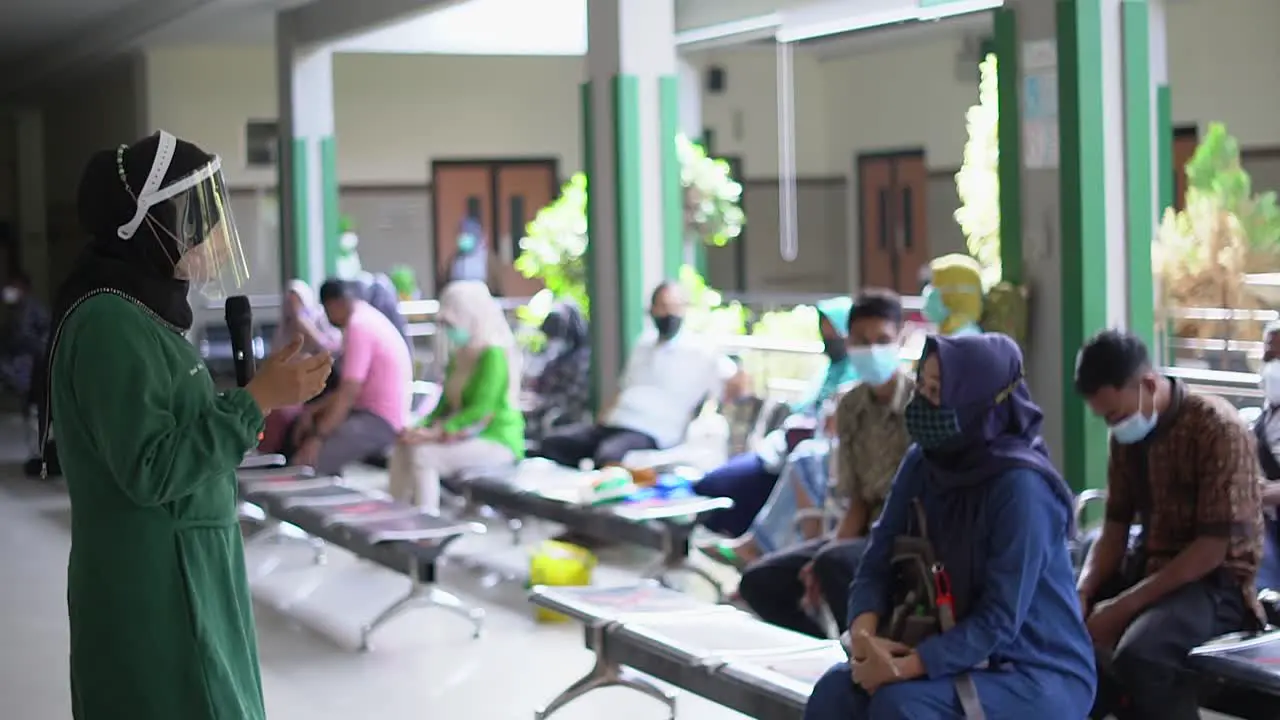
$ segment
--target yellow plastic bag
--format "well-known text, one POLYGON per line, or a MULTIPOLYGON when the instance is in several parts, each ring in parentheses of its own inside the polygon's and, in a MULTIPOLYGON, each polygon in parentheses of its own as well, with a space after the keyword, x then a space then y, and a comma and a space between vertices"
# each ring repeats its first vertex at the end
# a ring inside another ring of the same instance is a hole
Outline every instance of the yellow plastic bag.
MULTIPOLYGON (((590 585, 594 568, 598 559, 587 549, 567 543, 552 540, 548 540, 539 545, 531 557, 529 577, 531 586, 585 587, 590 585)), ((535 615, 536 622, 547 623, 566 622, 568 618, 560 614, 541 608, 536 608, 535 615)))

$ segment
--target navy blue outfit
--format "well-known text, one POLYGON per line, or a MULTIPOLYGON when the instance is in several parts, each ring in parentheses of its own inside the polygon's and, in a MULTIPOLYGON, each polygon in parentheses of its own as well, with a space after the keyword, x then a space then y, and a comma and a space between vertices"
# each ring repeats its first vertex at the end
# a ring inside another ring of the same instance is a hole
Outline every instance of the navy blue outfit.
POLYGON ((938 353, 942 376, 941 404, 933 407, 918 394, 916 413, 908 409, 908 429, 916 440, 900 468, 850 590, 849 620, 870 612, 886 620, 890 614, 893 538, 908 532, 913 501, 921 500, 933 549, 950 576, 957 620, 955 628, 922 641, 915 649, 927 673, 921 678, 884 685, 872 695, 854 685, 847 662, 833 667, 816 685, 805 712, 805 720, 946 720, 965 717, 954 683, 958 674, 970 674, 988 720, 1080 720, 1090 713, 1097 681, 1093 647, 1082 618, 1067 541, 1073 531, 1071 494, 1050 462, 1038 433, 1042 416, 1022 382, 1021 355, 1014 343, 1003 335, 987 334, 969 337, 930 339, 924 353, 938 353), (921 449, 926 437, 951 415, 956 429, 945 448, 921 449), (929 412, 925 421, 911 420, 929 412))

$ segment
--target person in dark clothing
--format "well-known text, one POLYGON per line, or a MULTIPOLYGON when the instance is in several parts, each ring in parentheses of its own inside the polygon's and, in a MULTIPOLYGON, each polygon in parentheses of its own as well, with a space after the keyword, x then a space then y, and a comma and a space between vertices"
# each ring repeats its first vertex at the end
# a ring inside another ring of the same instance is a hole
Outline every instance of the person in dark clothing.
POLYGON ((913 398, 905 411, 906 428, 915 442, 900 467, 850 590, 851 662, 835 665, 816 685, 806 707, 805 720, 929 720, 974 716, 965 709, 966 697, 992 719, 1080 720, 1093 700, 1096 678, 1093 654, 1074 588, 1067 539, 1073 532, 1071 491, 1051 462, 1040 431, 1043 416, 1024 383, 1021 352, 1011 338, 993 333, 959 337, 933 336, 926 342, 913 398), (932 569, 936 583, 948 589, 956 625, 908 646, 882 636, 898 601, 895 544, 913 525, 926 533, 936 562, 932 569))
POLYGON ((48 308, 31 294, 30 277, 21 271, 14 271, 0 292, 0 297, 6 310, 7 320, 4 334, 0 341, 0 389, 13 393, 24 403, 31 403, 35 370, 43 355, 50 329, 50 317, 48 308))
POLYGON ((577 304, 570 300, 556 304, 540 326, 547 342, 544 354, 547 360, 532 387, 536 397, 535 404, 525 411, 526 437, 540 440, 545 431, 579 422, 587 417, 589 410, 591 347, 587 321, 577 304))
POLYGON ((1080 600, 1103 672, 1092 718, 1103 718, 1114 712, 1126 720, 1196 720, 1199 716, 1197 683, 1183 669, 1188 651, 1221 634, 1260 627, 1264 618, 1254 590, 1261 552, 1262 524, 1258 462, 1251 433, 1236 409, 1223 398, 1192 393, 1180 381, 1160 375, 1151 365, 1145 343, 1130 333, 1110 330, 1097 334, 1077 354, 1074 382, 1092 412, 1110 425, 1111 438, 1107 476, 1107 501, 1104 527, 1086 558, 1077 586, 1080 600), (1130 552, 1130 529, 1136 522, 1142 529, 1135 549, 1130 552))
POLYGON ((1262 503, 1265 510, 1264 521, 1263 554, 1260 564, 1257 583, 1259 588, 1280 591, 1280 522, 1277 518, 1277 509, 1280 505, 1280 323, 1272 322, 1264 331, 1264 363, 1260 372, 1264 403, 1262 411, 1254 426, 1260 467, 1267 482, 1262 491, 1262 503))

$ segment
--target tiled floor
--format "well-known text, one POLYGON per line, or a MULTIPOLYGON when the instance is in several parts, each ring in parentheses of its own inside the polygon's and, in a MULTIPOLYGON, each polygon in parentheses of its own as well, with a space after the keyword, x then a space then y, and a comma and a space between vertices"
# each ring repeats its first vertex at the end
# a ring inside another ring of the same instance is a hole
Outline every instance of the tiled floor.
MULTIPOLYGON (((443 570, 443 584, 488 612, 484 637, 473 641, 467 621, 438 610, 415 611, 393 622, 376 635, 373 652, 363 654, 342 648, 355 646, 358 626, 408 582, 403 577, 355 563, 336 550, 326 568, 309 568, 306 548, 283 548, 286 564, 255 589, 263 677, 269 717, 273 720, 379 720, 386 718, 529 720, 535 708, 590 668, 591 657, 582 647, 582 632, 571 626, 537 625, 518 585, 504 582, 490 588, 478 574, 454 565, 443 570), (269 605, 303 595, 307 597, 293 605, 292 614, 323 630, 323 635, 274 611, 269 605)), ((0 418, 0 718, 7 720, 60 720, 70 717, 67 684, 67 639, 64 572, 68 547, 69 506, 62 488, 20 478, 20 428, 0 418)), ((587 696, 555 716, 563 720, 661 720, 667 716, 660 704, 623 689, 587 696)), ((459 542, 458 552, 491 555, 515 569, 525 563, 524 554, 497 531, 489 537, 459 542)), ((715 720, 743 717, 683 693, 679 699, 680 718, 715 720)), ((264 559, 263 552, 249 552, 251 567, 264 559)), ((615 564, 634 565, 637 559, 622 557, 615 564)))
MULTIPOLYGON (((273 720, 378 720, 394 718, 430 718, 434 720, 530 720, 534 709, 590 668, 590 657, 575 626, 536 625, 519 586, 511 583, 494 584, 454 562, 442 572, 443 585, 488 611, 484 637, 474 640, 466 620, 435 610, 413 612, 393 622, 375 636, 372 653, 353 652, 360 625, 408 582, 402 577, 357 563, 335 550, 325 568, 311 567, 305 546, 270 549, 285 561, 280 569, 255 586, 262 667, 269 718, 273 720), (291 620, 271 607, 291 600, 291 620)), ((70 717, 67 684, 67 638, 64 571, 68 546, 69 505, 61 487, 20 478, 21 431, 14 422, 0 416, 0 717, 4 720, 62 720, 70 717)), ((557 714, 558 720, 661 720, 667 716, 659 704, 625 689, 591 694, 557 714)), ((525 551, 512 546, 506 533, 459 542, 458 553, 483 556, 516 570, 525 564, 525 551)), ((682 720, 726 720, 743 717, 689 695, 680 694, 679 710, 682 720)), ((623 552, 606 554, 602 576, 624 577, 648 558, 623 552)), ((251 569, 268 558, 262 550, 249 552, 251 569)), ((376 475, 361 480, 377 483, 376 475)))

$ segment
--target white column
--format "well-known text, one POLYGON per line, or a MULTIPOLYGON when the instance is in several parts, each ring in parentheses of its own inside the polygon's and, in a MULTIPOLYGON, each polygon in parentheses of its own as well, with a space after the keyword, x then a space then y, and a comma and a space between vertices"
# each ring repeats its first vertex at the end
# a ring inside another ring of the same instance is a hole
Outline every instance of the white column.
POLYGON ((1104 131, 1106 239, 1107 325, 1116 328, 1127 328, 1129 324, 1129 279, 1126 179, 1125 112, 1124 61, 1121 10, 1122 0, 1101 0, 1101 26, 1104 108, 1118 108, 1117 112, 1103 112, 1104 131))
POLYGON ((282 245, 282 271, 284 279, 301 278, 316 286, 331 272, 337 234, 336 179, 334 175, 334 109, 332 75, 332 52, 329 47, 299 47, 294 44, 288 14, 277 16, 277 67, 280 144, 279 186, 280 234, 282 245))
POLYGON ((678 62, 680 132, 688 138, 705 141, 703 135, 705 127, 702 110, 702 69, 688 59, 682 58, 678 62))
POLYGON ((600 398, 610 397, 625 355, 645 327, 644 318, 649 294, 679 264, 683 251, 683 214, 679 190, 679 170, 674 141, 682 121, 679 110, 681 90, 677 69, 673 0, 592 0, 588 4, 589 44, 584 91, 584 154, 590 197, 592 314, 600 398))

